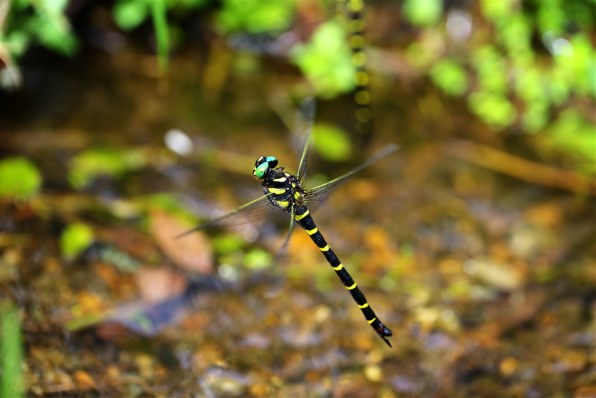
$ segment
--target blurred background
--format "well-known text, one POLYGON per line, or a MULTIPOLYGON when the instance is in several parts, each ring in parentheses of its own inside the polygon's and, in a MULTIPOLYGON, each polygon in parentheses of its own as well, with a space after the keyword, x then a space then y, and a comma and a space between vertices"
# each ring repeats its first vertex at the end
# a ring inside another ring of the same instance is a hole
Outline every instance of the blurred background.
POLYGON ((218 0, 1 0, 0 17, 0 396, 406 397, 596 397, 595 315, 596 257, 595 235, 596 154, 595 115, 596 67, 593 0, 218 0), (306 121, 295 118, 305 98, 315 98, 314 142, 308 158, 308 185, 312 187, 343 174, 392 142, 401 149, 349 179, 314 214, 314 219, 381 319, 394 331, 390 349, 375 334, 308 236, 296 229, 286 253, 280 253, 289 220, 282 215, 215 231, 200 231, 177 240, 174 236, 263 194, 251 173, 256 157, 274 154, 291 173, 296 171, 306 121))

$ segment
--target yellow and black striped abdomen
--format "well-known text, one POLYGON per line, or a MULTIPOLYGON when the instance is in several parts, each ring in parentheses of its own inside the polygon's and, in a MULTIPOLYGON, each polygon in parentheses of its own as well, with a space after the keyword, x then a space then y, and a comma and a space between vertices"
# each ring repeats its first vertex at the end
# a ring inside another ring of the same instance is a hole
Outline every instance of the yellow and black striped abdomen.
POLYGON ((318 229, 308 209, 305 205, 300 205, 295 211, 294 217, 297 223, 303 228, 320 250, 337 275, 351 295, 363 313, 367 321, 387 344, 391 346, 390 342, 385 338, 392 335, 392 331, 380 321, 373 310, 368 303, 366 298, 353 279, 334 252, 330 247, 321 233, 318 229))

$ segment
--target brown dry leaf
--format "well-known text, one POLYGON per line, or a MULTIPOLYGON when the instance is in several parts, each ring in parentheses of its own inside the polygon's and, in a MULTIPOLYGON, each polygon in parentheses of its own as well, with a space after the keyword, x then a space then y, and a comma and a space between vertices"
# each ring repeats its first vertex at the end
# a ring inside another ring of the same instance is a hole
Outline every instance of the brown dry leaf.
POLYGON ((208 239, 203 232, 199 231, 180 238, 174 238, 179 234, 184 231, 189 229, 190 227, 172 216, 162 211, 152 211, 150 215, 151 219, 151 228, 150 232, 163 252, 180 267, 190 272, 194 272, 204 274, 211 274, 213 266, 213 255, 211 246, 208 239))
POLYGON ((142 300, 149 302, 158 302, 180 294, 185 290, 187 283, 187 279, 181 274, 165 266, 160 268, 144 268, 139 270, 135 275, 139 287, 142 300))
POLYGON ((95 381, 90 374, 84 371, 80 370, 79 370, 74 373, 74 378, 75 382, 79 389, 83 389, 83 390, 96 388, 96 384, 95 381))

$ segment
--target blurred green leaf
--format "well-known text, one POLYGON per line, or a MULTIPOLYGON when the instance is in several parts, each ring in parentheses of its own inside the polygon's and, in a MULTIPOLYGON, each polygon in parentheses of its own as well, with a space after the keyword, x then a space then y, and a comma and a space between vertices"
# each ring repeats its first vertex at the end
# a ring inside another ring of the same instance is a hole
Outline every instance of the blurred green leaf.
POLYGON ((480 2, 482 14, 490 20, 494 21, 500 18, 507 18, 510 14, 514 6, 517 2, 517 0, 481 0, 480 2))
POLYGON ((63 0, 41 0, 29 2, 38 12, 28 21, 27 30, 34 33, 38 40, 46 47, 66 55, 72 55, 76 50, 78 46, 78 42, 73 33, 67 18, 64 14, 64 11, 67 1, 63 0))
POLYGON ((58 13, 63 11, 68 2, 68 0, 35 0, 39 3, 42 4, 45 9, 52 12, 58 12, 58 13))
POLYGON ((13 157, 0 160, 0 197, 23 198, 29 198, 37 194, 42 182, 42 177, 36 166, 28 159, 21 157, 13 157))
POLYGON ((516 114, 515 108, 513 106, 507 98, 501 95, 482 91, 479 91, 474 93, 470 96, 468 101, 472 111, 485 122, 490 125, 497 128, 502 128, 508 126, 514 121, 516 114))
POLYGON ((170 0, 170 3, 180 4, 182 7, 191 8, 197 8, 204 5, 208 3, 209 0, 170 0))
POLYGON ((486 45, 475 51, 472 55, 472 64, 477 72, 478 82, 482 90, 490 91, 496 93, 504 93, 507 88, 507 83, 506 68, 503 56, 491 45, 486 45))
POLYGON ((214 237, 212 241, 214 249, 218 252, 222 254, 229 254, 240 250, 245 244, 245 242, 240 235, 236 234, 225 234, 214 237))
POLYGON ((548 108, 549 110, 548 102, 544 100, 537 100, 537 101, 526 104, 526 108, 522 115, 522 125, 526 131, 531 132, 535 132, 543 128, 547 124, 548 120, 548 108))
POLYGON ((554 123, 552 123, 546 131, 554 145, 564 149, 575 157, 577 163, 574 168, 596 176, 596 135, 593 124, 588 121, 575 109, 567 109, 561 113, 554 123))
POLYGON ((431 77, 436 85, 449 95, 460 95, 464 94, 468 86, 467 76, 463 67, 457 61, 450 59, 445 59, 434 65, 431 71, 431 77))
POLYGON ((329 98, 353 90, 355 83, 355 68, 352 62, 350 49, 346 39, 346 33, 343 27, 337 21, 328 21, 320 26, 311 38, 311 42, 306 45, 297 45, 292 50, 291 59, 301 70, 312 84, 319 95, 325 98, 329 98))
POLYGON ((563 31, 564 27, 565 18, 563 10, 561 6, 561 0, 542 0, 533 2, 537 5, 537 24, 539 31, 543 34, 549 31, 559 34, 563 31))
POLYGON ((249 251, 244 258, 245 262, 245 267, 249 269, 254 270, 264 269, 271 266, 273 262, 273 256, 268 252, 264 250, 256 248, 249 251))
POLYGON ((69 180, 72 186, 78 189, 82 189, 98 176, 108 176, 116 178, 119 177, 129 170, 141 167, 145 162, 144 158, 138 153, 105 148, 94 148, 81 153, 72 159, 69 168, 69 180))
POLYGON ((149 11, 149 5, 147 1, 143 0, 119 0, 114 4, 113 13, 117 25, 124 30, 132 30, 141 24, 148 17, 149 11))
POLYGON ((13 8, 17 10, 21 10, 27 8, 31 6, 31 0, 13 0, 12 5, 13 8))
POLYGON ((66 260, 71 260, 75 258, 93 243, 94 237, 92 229, 85 224, 79 223, 74 223, 67 226, 62 233, 60 240, 61 253, 66 260))
POLYGON ((342 161, 347 160, 350 158, 352 151, 352 146, 347 133, 343 130, 335 126, 326 124, 322 124, 316 123, 313 128, 314 142, 314 146, 321 156, 322 157, 328 160, 335 161, 342 161))
POLYGON ((518 96, 525 101, 525 109, 522 115, 522 125, 528 132, 534 132, 545 126, 548 120, 549 102, 549 98, 547 94, 548 83, 543 81, 545 77, 539 69, 535 67, 526 67, 528 68, 519 69, 515 79, 515 91, 518 96))
POLYGON ((221 9, 217 16, 217 25, 222 33, 244 32, 253 33, 278 32, 286 30, 290 27, 296 11, 296 0, 223 0, 221 9))
POLYGON ((516 75, 514 88, 517 95, 525 101, 530 102, 540 99, 545 95, 542 79, 541 71, 534 67, 528 67, 518 71, 516 75))
POLYGON ((501 23, 497 24, 497 30, 498 40, 504 44, 510 57, 519 65, 527 65, 532 61, 533 53, 530 46, 532 27, 525 15, 520 12, 514 12, 505 19, 501 23))
POLYGON ((19 310, 11 306, 2 305, 0 308, 0 354, 2 368, 1 379, 0 397, 5 398, 18 398, 24 396, 24 382, 22 366, 23 366, 23 348, 21 326, 21 316, 19 310))
POLYGON ((10 54, 14 57, 18 57, 22 55, 25 51, 30 42, 31 36, 23 31, 16 31, 10 32, 5 39, 0 32, 0 40, 6 47, 10 54))
POLYGON ((45 19, 40 19, 35 29, 36 35, 41 44, 48 48, 66 55, 71 55, 78 49, 78 42, 77 40, 70 31, 70 29, 66 29, 57 24, 56 21, 45 19))
POLYGON ((156 33, 156 39, 157 43, 158 59, 159 68, 162 73, 166 71, 168 65, 169 55, 169 36, 167 20, 166 0, 153 0, 151 3, 151 8, 153 21, 156 33))
POLYGON ((562 103, 568 99, 570 92, 571 88, 567 81, 567 74, 565 70, 556 66, 550 70, 545 72, 544 78, 546 82, 546 91, 553 104, 558 105, 562 103))
POLYGON ((437 23, 441 16, 443 5, 442 0, 405 0, 403 7, 404 14, 407 20, 416 25, 421 26, 429 26, 437 23))
POLYGON ((589 37, 584 34, 578 34, 569 39, 571 53, 567 55, 561 55, 556 57, 556 62, 569 70, 569 84, 581 95, 588 95, 596 98, 596 53, 589 37))

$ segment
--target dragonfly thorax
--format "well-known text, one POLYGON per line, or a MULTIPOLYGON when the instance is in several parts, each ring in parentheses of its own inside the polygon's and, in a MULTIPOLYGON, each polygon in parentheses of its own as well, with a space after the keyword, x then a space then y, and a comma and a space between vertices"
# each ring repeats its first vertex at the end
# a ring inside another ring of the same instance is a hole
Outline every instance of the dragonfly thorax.
POLYGON ((295 176, 289 173, 285 172, 283 167, 272 169, 268 169, 261 183, 264 192, 271 203, 276 206, 289 211, 299 205, 303 204, 304 194, 304 189, 300 186, 299 179, 295 176))

